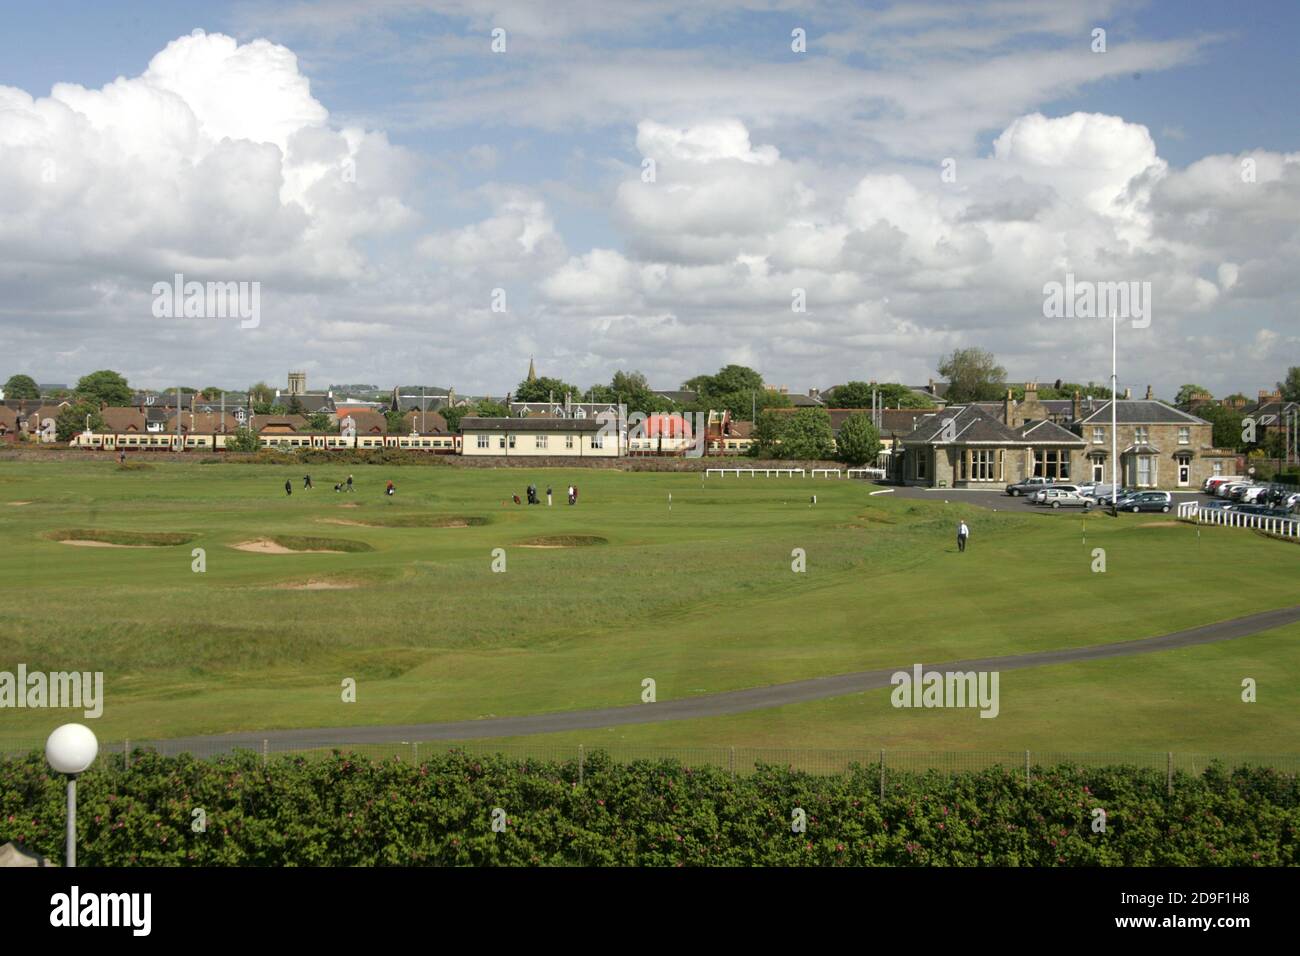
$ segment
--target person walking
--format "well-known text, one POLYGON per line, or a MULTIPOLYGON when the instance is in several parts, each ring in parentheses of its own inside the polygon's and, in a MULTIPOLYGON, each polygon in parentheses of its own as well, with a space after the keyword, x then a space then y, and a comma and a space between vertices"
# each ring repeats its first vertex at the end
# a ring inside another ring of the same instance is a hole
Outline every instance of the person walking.
POLYGON ((304 485, 304 490, 309 490, 313 488, 312 482, 311 478, 309 474, 305 474, 303 479, 304 485))
POLYGON ((287 496, 292 496, 292 484, 290 479, 286 479, 285 484, 285 491, 287 496))
POLYGON ((573 505, 575 503, 576 495, 575 489, 573 485, 569 485, 567 491, 568 497, 568 501, 569 505, 573 505))
POLYGON ((352 492, 354 490, 353 483, 353 477, 350 473, 346 481, 346 488, 348 492, 352 492))
POLYGON ((548 507, 552 506, 552 487, 549 485, 546 491, 547 499, 547 503, 548 507))
POLYGON ((395 491, 395 487, 392 480, 388 480, 386 487, 386 494, 390 496, 394 495, 395 491))
POLYGON ((969 537, 970 531, 964 520, 961 520, 957 532, 957 540, 959 552, 963 553, 966 549, 967 538, 969 537))

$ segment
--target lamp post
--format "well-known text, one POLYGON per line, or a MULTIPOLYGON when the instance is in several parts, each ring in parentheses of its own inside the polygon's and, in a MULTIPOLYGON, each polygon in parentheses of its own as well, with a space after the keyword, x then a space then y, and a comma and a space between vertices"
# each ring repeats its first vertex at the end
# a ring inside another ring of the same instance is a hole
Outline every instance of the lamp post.
POLYGON ((76 867, 76 777, 89 768, 96 758, 98 750, 98 741, 93 732, 84 725, 72 723, 57 727, 46 740, 46 758, 52 769, 67 776, 67 804, 65 866, 76 867))
POLYGON ((1118 496, 1118 477, 1119 464, 1117 453, 1117 402, 1118 398, 1117 385, 1117 310, 1112 308, 1112 365, 1111 388, 1112 393, 1111 404, 1111 443, 1112 483, 1111 508, 1112 514, 1117 514, 1118 496))

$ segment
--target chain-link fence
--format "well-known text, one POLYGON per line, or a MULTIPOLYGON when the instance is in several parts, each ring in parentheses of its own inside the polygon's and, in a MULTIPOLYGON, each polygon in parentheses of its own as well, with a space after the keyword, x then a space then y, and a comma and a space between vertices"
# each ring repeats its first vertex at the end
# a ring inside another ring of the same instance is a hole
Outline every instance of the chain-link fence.
MULTIPOLYGON (((819 775, 843 774, 855 768, 878 777, 881 795, 889 789, 890 779, 935 773, 950 778, 1000 767, 1022 776, 1027 782, 1046 769, 1066 765, 1086 767, 1131 767, 1164 773, 1171 787, 1176 774, 1199 776, 1214 762, 1230 767, 1252 766, 1270 767, 1294 777, 1300 770, 1300 754, 1037 751, 941 751, 731 747, 667 748, 619 744, 590 747, 537 742, 501 744, 487 742, 417 741, 312 746, 241 734, 238 739, 204 738, 188 741, 165 740, 101 742, 100 756, 124 767, 145 751, 171 757, 187 753, 201 760, 251 750, 268 763, 283 756, 327 759, 336 751, 374 760, 402 760, 414 763, 455 750, 478 755, 498 754, 517 761, 575 764, 579 779, 593 752, 617 763, 670 760, 692 767, 711 766, 738 775, 752 774, 761 766, 784 767, 819 775)), ((44 740, 0 737, 0 759, 43 750, 44 740)))

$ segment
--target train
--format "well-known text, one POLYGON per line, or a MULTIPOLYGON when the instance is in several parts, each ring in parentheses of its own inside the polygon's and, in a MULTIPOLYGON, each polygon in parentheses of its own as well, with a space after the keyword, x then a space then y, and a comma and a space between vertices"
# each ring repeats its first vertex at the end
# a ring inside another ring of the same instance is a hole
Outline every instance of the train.
MULTIPOLYGON (((461 435, 428 435, 416 434, 398 435, 360 434, 349 436, 325 433, 263 433, 258 436, 261 447, 283 450, 317 449, 322 450, 366 450, 395 449, 419 451, 435 454, 461 454, 461 435)), ((226 433, 204 434, 144 433, 83 433, 75 436, 69 443, 70 447, 91 450, 122 451, 224 451, 229 437, 226 433)))

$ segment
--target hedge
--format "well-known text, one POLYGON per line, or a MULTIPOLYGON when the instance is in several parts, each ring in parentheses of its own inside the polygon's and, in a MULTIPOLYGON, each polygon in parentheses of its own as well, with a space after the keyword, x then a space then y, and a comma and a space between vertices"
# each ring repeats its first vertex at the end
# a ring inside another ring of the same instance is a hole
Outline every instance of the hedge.
MULTIPOLYGON (((79 780, 79 864, 89 866, 495 865, 1142 866, 1274 866, 1299 864, 1300 789, 1295 778, 1271 769, 1212 766, 1199 776, 1178 773, 1169 793, 1165 773, 1128 767, 1056 766, 1035 774, 1030 783, 1010 767, 958 774, 893 774, 882 802, 875 767, 825 777, 768 765, 739 778, 714 767, 686 767, 674 761, 616 763, 600 751, 587 756, 581 785, 577 765, 450 752, 413 765, 398 759, 376 761, 336 752, 330 757, 263 759, 249 752, 207 761, 140 751, 127 769, 120 754, 101 760, 79 780), (806 832, 792 832, 792 812, 799 807, 806 816, 806 832), (1094 832, 1094 807, 1106 810, 1106 831, 1094 832), (502 809, 503 832, 492 831, 493 809, 502 809), (193 830, 198 808, 207 815, 204 833, 193 830)), ((0 763, 0 843, 13 840, 56 861, 62 857, 64 781, 36 754, 0 763)))

